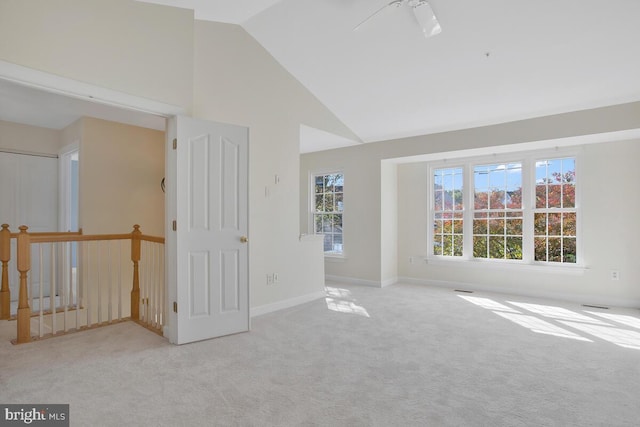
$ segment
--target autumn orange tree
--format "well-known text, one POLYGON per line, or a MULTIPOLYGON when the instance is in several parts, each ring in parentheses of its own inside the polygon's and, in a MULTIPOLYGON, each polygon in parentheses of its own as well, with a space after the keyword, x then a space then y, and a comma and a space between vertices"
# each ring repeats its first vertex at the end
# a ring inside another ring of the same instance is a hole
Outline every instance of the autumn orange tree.
POLYGON ((477 258, 512 259, 522 259, 522 187, 506 191, 497 189, 486 191, 479 191, 474 194, 474 206, 475 210, 473 224, 473 255, 477 258))
POLYGON ((577 261, 576 240, 575 181, 575 171, 568 171, 563 173, 557 172, 553 173, 551 178, 546 179, 536 185, 536 211, 534 215, 534 244, 535 260, 542 261, 574 263, 577 261))

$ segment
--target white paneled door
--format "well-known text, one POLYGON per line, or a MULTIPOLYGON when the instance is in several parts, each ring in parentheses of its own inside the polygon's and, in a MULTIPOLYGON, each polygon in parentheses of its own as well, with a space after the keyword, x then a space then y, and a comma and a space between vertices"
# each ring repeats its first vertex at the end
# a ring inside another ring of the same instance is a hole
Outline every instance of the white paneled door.
POLYGON ((248 250, 248 128, 183 117, 169 119, 167 157, 167 257, 168 289, 170 312, 168 337, 173 343, 182 344, 247 331, 249 327, 248 250))

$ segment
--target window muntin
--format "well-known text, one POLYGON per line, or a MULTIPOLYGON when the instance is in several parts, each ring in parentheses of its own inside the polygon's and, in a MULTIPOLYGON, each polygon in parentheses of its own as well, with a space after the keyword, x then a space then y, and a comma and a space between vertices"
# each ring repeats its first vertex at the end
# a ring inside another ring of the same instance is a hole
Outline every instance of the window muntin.
POLYGON ((535 206, 534 213, 534 257, 535 261, 559 263, 577 263, 577 223, 575 158, 557 158, 540 160, 536 162, 535 206))
POLYGON ((433 217, 434 221, 433 242, 433 255, 463 256, 463 230, 464 220, 463 183, 464 179, 463 168, 444 168, 434 170, 433 179, 434 184, 433 191, 433 217))
POLYGON ((344 202, 344 176, 342 173, 319 174, 313 177, 314 193, 314 203, 313 218, 314 234, 324 234, 324 250, 325 254, 334 254, 338 255, 343 253, 343 224, 344 202))
POLYGON ((497 261, 502 260, 513 263, 560 265, 579 265, 581 261, 579 239, 579 203, 577 199, 576 154, 560 154, 556 151, 546 158, 543 151, 507 157, 491 156, 462 159, 456 168, 435 164, 430 167, 431 194, 430 201, 429 256, 448 259, 497 261), (461 175, 461 181, 460 190, 462 202, 455 205, 447 194, 445 176, 461 175))
POLYGON ((503 163, 501 164, 479 165, 474 167, 474 207, 473 230, 473 257, 478 258, 505 259, 522 259, 523 237, 522 180, 522 163, 503 163))

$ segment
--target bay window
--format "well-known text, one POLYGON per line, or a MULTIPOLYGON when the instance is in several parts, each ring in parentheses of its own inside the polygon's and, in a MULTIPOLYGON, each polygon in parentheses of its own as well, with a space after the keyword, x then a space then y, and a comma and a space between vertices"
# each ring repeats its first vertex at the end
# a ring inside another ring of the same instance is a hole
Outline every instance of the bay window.
POLYGON ((546 156, 542 153, 529 153, 520 155, 511 155, 503 161, 496 161, 496 157, 461 159, 454 167, 433 163, 429 167, 430 187, 429 204, 429 258, 465 260, 500 260, 512 263, 541 264, 554 265, 579 263, 578 254, 579 243, 576 159, 575 155, 561 156, 546 156))

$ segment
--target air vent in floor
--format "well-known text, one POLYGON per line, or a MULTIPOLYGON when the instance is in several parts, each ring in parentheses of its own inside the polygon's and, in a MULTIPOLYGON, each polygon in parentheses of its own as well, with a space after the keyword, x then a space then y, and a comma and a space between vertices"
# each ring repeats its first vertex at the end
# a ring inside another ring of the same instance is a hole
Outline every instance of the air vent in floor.
POLYGON ((592 308, 605 309, 609 309, 609 307, 604 306, 592 305, 586 304, 581 305, 584 307, 592 308))

